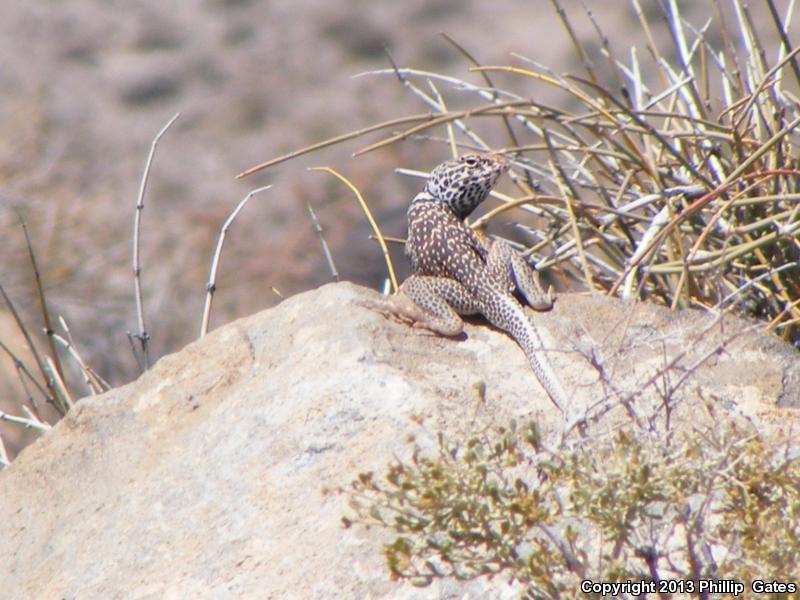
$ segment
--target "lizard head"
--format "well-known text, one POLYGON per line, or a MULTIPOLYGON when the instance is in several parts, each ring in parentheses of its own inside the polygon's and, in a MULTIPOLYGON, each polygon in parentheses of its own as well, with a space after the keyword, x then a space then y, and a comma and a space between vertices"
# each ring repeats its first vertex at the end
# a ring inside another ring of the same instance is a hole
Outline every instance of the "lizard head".
POLYGON ((498 179, 510 167, 507 159, 499 154, 469 154, 452 161, 443 162, 432 171, 426 183, 425 191, 434 198, 446 204, 456 215, 459 219, 465 219, 486 198, 498 179))

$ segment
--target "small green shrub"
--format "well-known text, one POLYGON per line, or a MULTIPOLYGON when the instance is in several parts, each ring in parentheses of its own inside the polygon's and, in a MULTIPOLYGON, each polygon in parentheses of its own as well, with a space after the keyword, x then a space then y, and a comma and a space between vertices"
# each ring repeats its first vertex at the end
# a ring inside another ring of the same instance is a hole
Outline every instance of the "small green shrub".
POLYGON ((451 576, 462 579, 501 574, 525 585, 531 598, 573 597, 583 580, 610 582, 676 580, 734 580, 748 584, 755 579, 785 581, 800 565, 800 461, 786 450, 730 423, 668 435, 620 430, 613 438, 585 438, 571 450, 551 451, 542 446, 535 422, 521 428, 516 425, 458 444, 441 437, 435 456, 426 456, 416 447, 410 462, 393 463, 384 475, 365 473, 352 483, 351 498, 355 516, 344 520, 390 529, 395 539, 383 547, 391 577, 424 585, 439 577, 451 576))

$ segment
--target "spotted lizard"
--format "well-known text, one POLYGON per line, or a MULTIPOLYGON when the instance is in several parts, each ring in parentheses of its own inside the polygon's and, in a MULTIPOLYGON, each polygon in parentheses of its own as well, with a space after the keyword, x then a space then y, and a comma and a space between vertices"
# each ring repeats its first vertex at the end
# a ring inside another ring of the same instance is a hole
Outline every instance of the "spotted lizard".
POLYGON ((552 401, 563 411, 566 407, 566 396, 557 377, 542 355, 543 344, 533 320, 513 294, 518 290, 534 310, 549 310, 553 304, 552 294, 543 292, 536 274, 524 258, 505 242, 498 240, 492 241, 470 228, 464 221, 487 197, 499 178, 510 166, 501 154, 471 154, 440 164, 431 173, 422 192, 415 197, 408 210, 408 236, 405 248, 413 273, 401 286, 391 303, 391 312, 408 319, 416 325, 445 336, 457 336, 463 331, 463 322, 459 315, 481 314, 492 324, 510 334, 524 351, 537 378, 552 401))

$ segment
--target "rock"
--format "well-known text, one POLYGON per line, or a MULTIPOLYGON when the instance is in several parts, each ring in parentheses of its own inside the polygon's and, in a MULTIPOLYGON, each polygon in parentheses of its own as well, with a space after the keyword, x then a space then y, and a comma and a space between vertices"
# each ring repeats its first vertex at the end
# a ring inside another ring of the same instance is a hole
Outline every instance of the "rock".
MULTIPOLYGON (((411 440, 432 447, 440 430, 456 437, 519 420, 539 419, 547 436, 555 440, 563 428, 563 418, 547 399, 514 341, 477 320, 467 325, 465 340, 444 339, 413 329, 358 304, 376 293, 342 282, 292 297, 274 308, 224 326, 177 353, 164 358, 137 381, 97 397, 86 398, 49 433, 24 450, 10 467, 0 474, 0 595, 6 599, 78 598, 512 598, 517 591, 501 577, 469 582, 442 580, 424 589, 390 581, 380 552, 385 533, 359 526, 344 530, 340 518, 349 513, 346 495, 333 492, 368 470, 382 471, 394 456, 408 456, 411 440)), ((625 413, 606 390, 635 390, 677 356, 669 377, 672 384, 689 375, 673 394, 675 413, 697 418, 700 396, 716 410, 737 414, 777 431, 798 422, 798 362, 793 350, 765 334, 747 331, 748 323, 731 317, 716 325, 710 316, 697 312, 674 313, 650 305, 629 305, 603 297, 571 295, 559 298, 554 310, 534 318, 559 351, 547 353, 573 396, 573 415, 607 402, 611 416, 625 413), (588 364, 592 352, 603 376, 588 364), (690 370, 702 355, 709 358, 690 370)), ((652 385, 644 387, 638 411, 662 402, 652 385)))

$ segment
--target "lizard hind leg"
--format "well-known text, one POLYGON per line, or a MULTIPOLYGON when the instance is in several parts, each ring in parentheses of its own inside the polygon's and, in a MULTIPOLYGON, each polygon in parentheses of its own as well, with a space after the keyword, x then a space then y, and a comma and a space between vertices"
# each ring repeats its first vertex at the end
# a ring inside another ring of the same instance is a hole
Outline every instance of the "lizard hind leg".
POLYGON ((539 280, 539 273, 532 268, 524 257, 502 240, 494 240, 491 245, 487 261, 487 266, 492 277, 500 285, 510 293, 516 290, 522 293, 531 308, 538 311, 543 311, 551 309, 553 305, 552 288, 545 292, 539 280))
POLYGON ((459 315, 474 314, 478 312, 477 304, 463 285, 453 279, 431 276, 411 275, 401 286, 393 302, 398 312, 414 322, 415 327, 422 327, 444 336, 459 336, 463 330, 463 322, 459 315))

